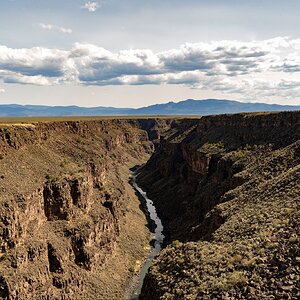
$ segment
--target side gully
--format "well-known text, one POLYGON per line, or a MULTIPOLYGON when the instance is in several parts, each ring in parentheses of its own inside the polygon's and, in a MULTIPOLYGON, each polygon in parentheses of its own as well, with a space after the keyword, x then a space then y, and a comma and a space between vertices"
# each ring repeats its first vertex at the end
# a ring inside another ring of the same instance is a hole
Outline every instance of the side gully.
POLYGON ((161 220, 158 216, 154 205, 152 200, 148 198, 146 192, 141 189, 136 182, 137 173, 135 173, 131 179, 131 183, 133 187, 139 195, 144 203, 145 208, 148 215, 148 218, 151 224, 150 225, 154 231, 154 236, 152 242, 151 250, 138 276, 138 279, 134 285, 133 289, 133 293, 131 295, 130 300, 138 300, 142 289, 144 279, 154 259, 159 253, 163 246, 165 236, 163 233, 164 228, 163 227, 161 220))

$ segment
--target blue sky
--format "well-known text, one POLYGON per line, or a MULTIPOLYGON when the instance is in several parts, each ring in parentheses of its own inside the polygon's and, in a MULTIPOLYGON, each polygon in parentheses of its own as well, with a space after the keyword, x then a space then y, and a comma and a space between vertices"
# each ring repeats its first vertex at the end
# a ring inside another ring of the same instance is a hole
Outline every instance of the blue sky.
POLYGON ((0 0, 0 103, 8 103, 62 105, 75 104, 85 106, 107 105, 121 107, 137 107, 151 104, 185 99, 222 98, 256 102, 300 104, 300 1, 258 0, 239 1, 233 0, 222 1, 218 0, 203 1, 153 0, 149 1, 127 0, 105 0, 101 1, 69 0, 0 0))

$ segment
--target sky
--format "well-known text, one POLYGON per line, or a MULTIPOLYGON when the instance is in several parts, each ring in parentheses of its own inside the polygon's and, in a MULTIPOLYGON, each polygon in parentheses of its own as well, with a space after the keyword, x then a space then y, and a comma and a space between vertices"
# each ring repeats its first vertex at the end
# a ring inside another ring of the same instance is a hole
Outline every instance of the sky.
POLYGON ((0 0, 0 104, 16 103, 21 104, 138 107, 173 101, 178 101, 190 98, 197 99, 213 98, 238 100, 244 102, 257 102, 300 105, 300 0, 184 0, 91 0, 0 0))

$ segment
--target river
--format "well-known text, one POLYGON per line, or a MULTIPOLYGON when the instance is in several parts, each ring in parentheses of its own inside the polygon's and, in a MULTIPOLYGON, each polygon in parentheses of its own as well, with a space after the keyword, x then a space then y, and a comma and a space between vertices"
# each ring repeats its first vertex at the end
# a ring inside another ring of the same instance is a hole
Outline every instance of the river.
POLYGON ((139 275, 139 279, 137 284, 132 295, 131 300, 135 300, 139 299, 139 295, 140 295, 144 279, 155 257, 160 251, 162 247, 165 237, 163 233, 163 226, 161 221, 157 214, 156 209, 154 205, 152 200, 148 198, 146 193, 140 188, 136 182, 135 176, 132 181, 132 184, 135 189, 144 199, 146 203, 146 207, 149 214, 150 218, 155 224, 154 240, 154 244, 151 249, 151 251, 148 256, 141 270, 139 275))

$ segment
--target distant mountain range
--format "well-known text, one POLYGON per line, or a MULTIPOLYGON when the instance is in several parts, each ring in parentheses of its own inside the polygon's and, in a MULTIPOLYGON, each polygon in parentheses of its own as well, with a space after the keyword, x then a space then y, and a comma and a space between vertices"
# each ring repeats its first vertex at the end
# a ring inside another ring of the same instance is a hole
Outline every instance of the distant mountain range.
POLYGON ((200 100, 195 100, 189 99, 177 103, 171 102, 163 104, 158 104, 135 109, 131 108, 98 107, 86 108, 88 107, 68 106, 53 106, 31 105, 0 105, 0 117, 33 116, 106 116, 137 115, 205 115, 231 113, 248 112, 266 112, 275 111, 300 110, 300 106, 279 105, 275 104, 255 103, 245 103, 229 100, 218 100, 214 99, 200 100))

